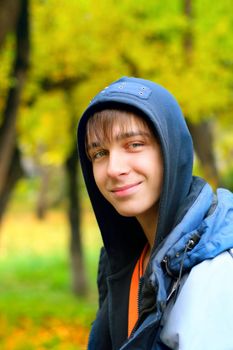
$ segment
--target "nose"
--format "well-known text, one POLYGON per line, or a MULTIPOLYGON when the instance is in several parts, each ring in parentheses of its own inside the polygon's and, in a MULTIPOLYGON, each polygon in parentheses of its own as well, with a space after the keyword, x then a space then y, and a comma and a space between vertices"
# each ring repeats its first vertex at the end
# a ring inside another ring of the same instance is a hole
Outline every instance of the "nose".
POLYGON ((122 175, 129 173, 130 168, 127 160, 127 156, 123 154, 123 153, 116 150, 109 152, 109 154, 107 168, 107 172, 108 176, 113 178, 122 175))

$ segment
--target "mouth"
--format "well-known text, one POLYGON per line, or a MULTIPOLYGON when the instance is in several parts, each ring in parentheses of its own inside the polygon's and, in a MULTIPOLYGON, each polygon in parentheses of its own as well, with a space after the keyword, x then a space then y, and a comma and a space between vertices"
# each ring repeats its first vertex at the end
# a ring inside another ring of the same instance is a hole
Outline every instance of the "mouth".
POLYGON ((110 190, 110 192, 118 196, 123 196, 128 195, 132 193, 136 190, 137 190, 138 186, 142 183, 140 182, 136 182, 138 183, 128 184, 120 187, 116 187, 110 190))

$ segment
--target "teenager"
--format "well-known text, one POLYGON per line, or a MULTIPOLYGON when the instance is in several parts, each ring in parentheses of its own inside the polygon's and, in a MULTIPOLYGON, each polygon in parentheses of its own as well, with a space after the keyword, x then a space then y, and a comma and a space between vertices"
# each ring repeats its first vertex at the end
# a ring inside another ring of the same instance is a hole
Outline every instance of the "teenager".
POLYGON ((81 118, 78 129, 78 143, 80 160, 86 185, 103 240, 104 246, 101 251, 98 273, 99 309, 91 330, 88 347, 90 350, 143 349, 163 350, 168 349, 191 350, 233 350, 233 249, 233 196, 228 190, 218 189, 216 195, 205 180, 192 176, 193 158, 193 147, 191 137, 178 104, 172 95, 161 86, 147 80, 125 77, 113 83, 100 92, 91 102, 81 118))

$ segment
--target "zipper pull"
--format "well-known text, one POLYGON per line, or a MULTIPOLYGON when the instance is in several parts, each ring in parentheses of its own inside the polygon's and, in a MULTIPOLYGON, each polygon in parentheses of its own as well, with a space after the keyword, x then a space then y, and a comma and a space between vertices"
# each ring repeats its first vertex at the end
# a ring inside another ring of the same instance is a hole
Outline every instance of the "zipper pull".
POLYGON ((174 276, 171 271, 168 265, 168 256, 165 256, 162 261, 163 265, 164 264, 166 271, 168 275, 174 278, 174 276))
MULTIPOLYGON (((179 275, 177 279, 173 284, 172 288, 167 298, 167 302, 170 300, 173 295, 175 295, 175 301, 176 299, 178 294, 180 282, 182 277, 184 261, 187 253, 187 251, 192 250, 197 243, 199 242, 200 238, 201 237, 197 234, 194 234, 189 240, 185 246, 185 248, 183 252, 183 255, 180 266, 179 275)), ((163 260, 164 263, 166 268, 167 273, 171 276, 172 276, 171 272, 168 266, 168 258, 166 255, 163 260)), ((179 254, 178 256, 181 254, 177 253, 179 254)))
POLYGON ((173 295, 177 290, 179 288, 179 284, 180 282, 178 278, 176 281, 175 280, 172 286, 172 288, 166 300, 168 302, 169 302, 173 295))

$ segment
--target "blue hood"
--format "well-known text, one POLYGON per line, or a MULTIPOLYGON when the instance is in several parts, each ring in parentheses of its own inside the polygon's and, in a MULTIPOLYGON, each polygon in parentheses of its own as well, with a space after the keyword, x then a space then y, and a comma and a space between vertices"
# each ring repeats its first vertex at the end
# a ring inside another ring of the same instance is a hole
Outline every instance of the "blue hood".
POLYGON ((212 190, 208 184, 206 184, 199 196, 182 221, 174 230, 170 235, 171 241, 167 240, 166 245, 170 247, 166 253, 169 261, 170 261, 170 270, 177 274, 180 268, 181 262, 183 259, 183 269, 188 271, 194 266, 204 260, 213 258, 225 251, 233 247, 233 196, 231 192, 225 189, 217 189, 217 195, 213 194, 212 190), (190 251, 188 249, 184 257, 183 253, 185 247, 192 237, 198 240, 190 251), (172 239, 175 242, 172 244, 172 239))
MULTIPOLYGON (((166 303, 167 295, 164 275, 165 271, 163 263, 166 260, 166 270, 168 274, 176 278, 191 270, 196 265, 205 260, 214 258, 223 252, 233 248, 233 194, 229 191, 225 189, 218 189, 216 196, 213 192, 210 186, 206 183, 194 201, 192 199, 192 204, 186 212, 181 220, 164 241, 162 246, 152 259, 149 279, 151 284, 156 286, 157 280, 159 288, 157 298, 158 303, 166 303), (187 249, 191 241, 195 244, 190 249, 187 249)), ((186 199, 186 203, 188 203, 188 198, 196 192, 195 187, 197 183, 198 179, 194 179, 191 192, 186 199)))
MULTIPOLYGON (((107 253, 110 257, 110 262, 113 270, 118 270, 138 256, 145 242, 145 237, 138 223, 135 218, 128 218, 120 216, 114 209, 103 197, 96 186, 93 176, 92 169, 92 165, 85 153, 85 133, 87 120, 94 112, 107 108, 130 106, 137 113, 146 119, 154 129, 157 138, 159 138, 162 150, 164 165, 164 176, 163 187, 160 200, 159 215, 158 225, 154 247, 157 247, 162 240, 167 236, 172 229, 182 218, 186 209, 182 210, 185 199, 188 195, 192 184, 193 149, 192 140, 180 108, 174 97, 163 87, 150 81, 137 78, 133 78, 123 77, 100 92, 90 103, 88 107, 83 114, 79 123, 78 132, 78 146, 81 165, 86 185, 95 214, 97 219, 107 253)), ((205 183, 200 180, 197 192, 200 192, 205 183)))

